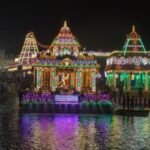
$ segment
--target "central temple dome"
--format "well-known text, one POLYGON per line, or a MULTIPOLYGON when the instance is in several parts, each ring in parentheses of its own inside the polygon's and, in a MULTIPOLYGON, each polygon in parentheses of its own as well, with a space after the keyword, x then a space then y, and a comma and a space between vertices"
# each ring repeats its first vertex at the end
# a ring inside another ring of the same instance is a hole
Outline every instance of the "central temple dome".
POLYGON ((63 27, 62 26, 58 34, 51 44, 49 48, 46 52, 50 52, 52 55, 57 56, 62 55, 60 56, 65 55, 71 55, 78 56, 79 51, 80 47, 81 47, 79 43, 75 37, 72 33, 70 29, 67 25, 67 23, 65 20, 63 27))

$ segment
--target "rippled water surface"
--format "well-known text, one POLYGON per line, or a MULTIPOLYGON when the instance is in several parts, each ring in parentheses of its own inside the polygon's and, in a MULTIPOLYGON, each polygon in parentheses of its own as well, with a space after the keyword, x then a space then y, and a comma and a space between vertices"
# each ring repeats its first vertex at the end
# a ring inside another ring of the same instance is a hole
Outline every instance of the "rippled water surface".
POLYGON ((15 150, 13 149, 22 150, 108 150, 119 150, 117 149, 126 150, 150 150, 150 117, 127 117, 108 115, 60 115, 38 114, 24 114, 20 115, 17 113, 10 114, 0 114, 0 150, 15 150))

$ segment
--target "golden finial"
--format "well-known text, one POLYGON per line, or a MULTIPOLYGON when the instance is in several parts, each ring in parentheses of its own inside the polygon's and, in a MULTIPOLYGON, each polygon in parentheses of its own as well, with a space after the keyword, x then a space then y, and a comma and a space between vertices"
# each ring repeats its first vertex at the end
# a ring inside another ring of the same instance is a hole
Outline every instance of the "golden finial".
POLYGON ((132 32, 135 32, 135 25, 133 25, 132 28, 132 32))
POLYGON ((67 21, 64 21, 64 27, 67 27, 67 21))

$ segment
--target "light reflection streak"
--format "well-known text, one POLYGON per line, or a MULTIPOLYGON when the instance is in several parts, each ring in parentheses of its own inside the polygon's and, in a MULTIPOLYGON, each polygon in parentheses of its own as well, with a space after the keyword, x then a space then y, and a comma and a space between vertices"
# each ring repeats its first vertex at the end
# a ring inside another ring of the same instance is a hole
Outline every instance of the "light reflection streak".
POLYGON ((146 148, 150 147, 150 119, 144 118, 128 117, 105 115, 64 115, 38 115, 26 114, 21 117, 21 129, 23 144, 26 149, 35 149, 58 150, 81 150, 88 149, 86 150, 107 149, 131 149, 136 150, 140 148, 146 148))

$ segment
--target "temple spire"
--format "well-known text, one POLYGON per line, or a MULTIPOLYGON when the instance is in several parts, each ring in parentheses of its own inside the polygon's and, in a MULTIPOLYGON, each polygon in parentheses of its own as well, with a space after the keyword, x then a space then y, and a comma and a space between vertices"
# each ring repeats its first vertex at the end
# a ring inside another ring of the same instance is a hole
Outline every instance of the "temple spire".
MULTIPOLYGON (((70 29, 67 25, 67 21, 64 21, 64 23, 56 37, 52 42, 50 48, 54 55, 60 53, 61 53, 61 56, 63 52, 64 53, 71 54, 75 52, 76 53, 78 53, 80 49, 80 45, 78 41, 74 35, 72 33, 70 29)), ((47 52, 48 51, 44 52, 47 53, 47 52)))
POLYGON ((132 32, 135 32, 135 25, 133 25, 132 28, 132 32))
POLYGON ((66 29, 67 25, 67 21, 64 21, 64 26, 66 29))
POLYGON ((140 36, 135 30, 135 26, 133 24, 132 28, 132 32, 130 32, 130 33, 127 37, 125 44, 123 48, 124 53, 125 55, 127 51, 134 51, 132 52, 143 51, 145 53, 146 53, 146 49, 145 49, 144 45, 140 36))

